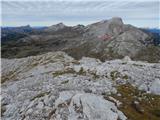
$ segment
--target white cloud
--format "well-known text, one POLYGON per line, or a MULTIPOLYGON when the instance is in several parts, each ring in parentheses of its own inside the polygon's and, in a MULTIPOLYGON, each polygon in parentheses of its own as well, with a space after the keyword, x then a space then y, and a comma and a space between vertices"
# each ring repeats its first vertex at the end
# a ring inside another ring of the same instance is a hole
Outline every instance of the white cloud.
POLYGON ((49 26, 53 21, 53 25, 56 22, 62 22, 71 24, 75 24, 79 23, 84 24, 90 23, 91 21, 95 21, 103 19, 107 19, 116 16, 122 17, 127 23, 130 22, 135 25, 146 26, 157 27, 159 23, 158 24, 159 17, 158 19, 159 13, 159 2, 158 0, 152 1, 154 0, 100 0, 47 0, 28 0, 24 2, 24 0, 23 1, 23 2, 19 0, 14 1, 10 0, 3 0, 2 5, 2 19, 3 25, 12 25, 10 24, 16 25, 24 23, 35 25, 36 22, 43 25, 47 25, 47 21, 49 26), (137 23, 139 19, 140 23, 137 23))
MULTIPOLYGON (((68 1, 73 2, 77 2, 81 1, 79 2, 85 1, 83 0, 22 0, 25 1, 61 1, 59 2, 64 1, 70 2, 68 1)), ((148 2, 158 1, 156 0, 130 0, 129 1, 138 2, 147 2, 150 1, 148 2)), ((1 0, 4 1, 23 1, 21 0, 1 0)), ((90 1, 100 1, 98 0, 85 0, 87 2, 90 1)), ((114 0, 100 0, 103 1, 116 1, 114 0)), ((115 0, 118 1, 128 1, 128 0, 115 0)))

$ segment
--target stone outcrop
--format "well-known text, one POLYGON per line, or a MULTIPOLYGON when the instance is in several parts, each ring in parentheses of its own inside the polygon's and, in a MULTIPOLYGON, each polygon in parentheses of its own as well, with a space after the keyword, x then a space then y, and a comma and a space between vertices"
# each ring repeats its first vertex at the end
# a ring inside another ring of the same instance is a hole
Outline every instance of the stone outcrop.
POLYGON ((111 102, 104 99, 103 97, 88 93, 77 93, 66 91, 65 92, 61 92, 59 98, 55 101, 55 105, 59 108, 56 111, 57 117, 56 115, 56 120, 59 120, 63 118, 64 117, 65 119, 64 111, 68 111, 66 112, 66 116, 68 113, 68 119, 71 120, 73 119, 78 120, 99 120, 119 120, 117 119, 125 120, 127 119, 125 115, 120 111, 117 108, 114 103, 111 102))
POLYGON ((120 119, 125 120, 127 119, 123 112, 119 110, 117 103, 114 103, 115 99, 113 97, 111 101, 105 97, 109 97, 113 94, 117 94, 119 96, 117 87, 121 85, 125 85, 129 84, 147 93, 159 95, 160 67, 160 63, 150 63, 137 61, 133 61, 128 57, 126 57, 122 60, 118 59, 109 61, 102 62, 98 59, 85 57, 78 61, 69 56, 63 52, 51 52, 45 54, 18 59, 2 59, 2 83, 1 87, 2 91, 2 100, 1 98, 2 106, 2 120, 24 119, 25 120, 51 120, 55 119, 60 120, 70 120, 74 119, 89 120, 116 120, 120 119))

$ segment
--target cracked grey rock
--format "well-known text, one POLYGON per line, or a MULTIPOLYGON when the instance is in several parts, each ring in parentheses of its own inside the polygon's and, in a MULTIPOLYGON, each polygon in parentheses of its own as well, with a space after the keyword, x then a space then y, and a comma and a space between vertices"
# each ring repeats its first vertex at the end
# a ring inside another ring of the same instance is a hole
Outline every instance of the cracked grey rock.
POLYGON ((43 119, 46 120, 51 119, 63 120, 67 118, 69 119, 98 120, 102 120, 106 117, 110 120, 115 120, 119 117, 125 120, 124 114, 117 109, 113 103, 109 101, 104 99, 101 95, 105 94, 107 96, 114 94, 118 92, 116 86, 123 84, 130 84, 136 87, 140 90, 143 90, 151 94, 155 94, 159 95, 160 91, 159 89, 160 73, 160 63, 150 63, 138 61, 132 61, 129 57, 125 57, 125 59, 119 59, 102 62, 97 59, 85 57, 78 61, 74 60, 73 58, 62 52, 56 52, 54 53, 49 53, 37 56, 28 57, 19 59, 2 59, 2 76, 10 79, 1 84, 2 101, 1 99, 2 105, 6 110, 3 112, 2 120, 12 120, 16 119, 35 120, 43 119), (111 73, 116 73, 113 77, 111 73), (110 113, 108 116, 106 112, 110 113), (97 109, 91 109, 95 107, 97 109))

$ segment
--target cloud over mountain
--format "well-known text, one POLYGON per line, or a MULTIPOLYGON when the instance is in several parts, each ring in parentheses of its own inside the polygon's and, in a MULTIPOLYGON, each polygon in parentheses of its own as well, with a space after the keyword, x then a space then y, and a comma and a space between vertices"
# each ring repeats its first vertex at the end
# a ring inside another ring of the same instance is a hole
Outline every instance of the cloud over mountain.
POLYGON ((58 22, 63 22, 67 24, 73 25, 79 23, 83 24, 87 24, 96 21, 103 19, 107 19, 112 17, 115 16, 119 16, 123 18, 126 23, 130 23, 133 24, 137 26, 145 26, 154 27, 158 27, 159 5, 158 7, 159 1, 157 0, 138 0, 134 1, 132 0, 128 1, 124 0, 104 0, 100 1, 96 0, 62 0, 28 0, 23 1, 17 0, 16 1, 10 0, 3 0, 2 3, 2 19, 3 25, 22 25, 26 24, 37 25, 49 25, 54 24, 58 22))

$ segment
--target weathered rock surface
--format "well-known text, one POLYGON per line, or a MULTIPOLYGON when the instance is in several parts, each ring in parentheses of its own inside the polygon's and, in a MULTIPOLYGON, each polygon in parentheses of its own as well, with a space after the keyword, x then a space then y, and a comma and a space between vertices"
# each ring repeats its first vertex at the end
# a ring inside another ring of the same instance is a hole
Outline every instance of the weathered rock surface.
POLYGON ((56 119, 59 120, 63 118, 61 117, 65 117, 64 114, 64 110, 67 109, 68 111, 69 112, 65 114, 67 115, 69 120, 75 119, 76 120, 83 120, 81 119, 88 120, 119 120, 117 119, 125 120, 127 119, 123 113, 119 111, 115 105, 111 102, 106 100, 100 96, 88 93, 77 93, 66 91, 65 92, 61 92, 59 98, 56 100, 55 105, 59 107, 58 108, 56 112, 58 115, 56 119), (68 104, 70 105, 67 105, 68 104))
POLYGON ((160 63, 149 63, 132 61, 129 57, 125 57, 125 59, 121 60, 115 60, 103 62, 97 59, 85 57, 78 61, 69 56, 63 52, 56 52, 54 53, 50 52, 50 53, 18 59, 2 59, 2 101, 1 99, 3 112, 2 115, 2 120, 24 119, 25 120, 46 120, 50 119, 65 120, 67 119, 72 120, 76 119, 87 120, 115 120, 120 119, 125 120, 126 118, 124 114, 120 111, 118 109, 115 104, 103 98, 103 95, 108 96, 112 94, 116 94, 117 90, 116 86, 123 84, 130 84, 136 87, 140 90, 151 93, 159 95, 160 67, 160 63))
POLYGON ((124 24, 121 18, 116 17, 109 20, 107 20, 92 24, 87 26, 87 32, 83 34, 87 35, 86 36, 86 39, 90 39, 88 40, 94 39, 95 44, 92 44, 94 47, 90 49, 93 53, 93 48, 100 48, 95 50, 97 51, 95 52, 99 53, 102 51, 104 52, 103 55, 108 54, 113 54, 112 58, 113 57, 117 57, 117 58, 121 56, 129 56, 133 58, 135 57, 137 53, 139 53, 141 49, 145 48, 149 41, 152 42, 151 36, 150 36, 144 32, 137 28, 133 26, 124 24), (98 44, 97 45, 97 40, 103 42, 98 44), (105 36, 104 38, 102 37, 102 38, 98 36, 105 36))
POLYGON ((123 32, 123 24, 124 26, 122 19, 117 17, 113 18, 109 20, 106 20, 95 23, 92 24, 87 26, 87 30, 89 31, 89 34, 91 34, 95 36, 96 37, 99 35, 103 35, 107 33, 107 34, 112 35, 116 35, 114 36, 121 34, 119 33, 123 32))

